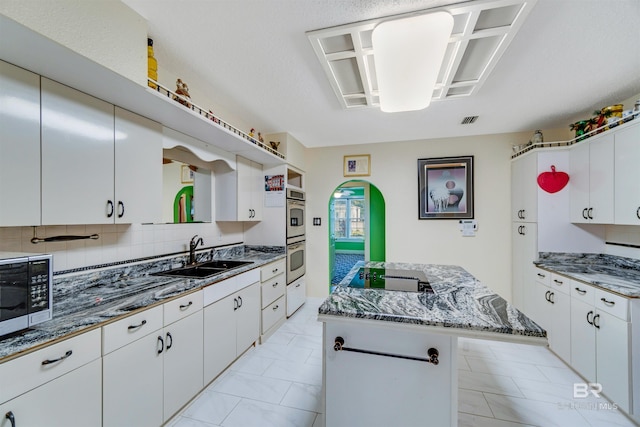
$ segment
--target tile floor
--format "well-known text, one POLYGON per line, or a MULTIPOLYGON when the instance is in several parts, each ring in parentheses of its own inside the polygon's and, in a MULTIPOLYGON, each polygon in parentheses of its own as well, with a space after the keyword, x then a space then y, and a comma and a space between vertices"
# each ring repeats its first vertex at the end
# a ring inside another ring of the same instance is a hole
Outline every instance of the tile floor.
MULTIPOLYGON (((172 427, 320 427, 324 424, 320 411, 322 359, 321 351, 322 325, 316 319, 321 298, 309 298, 304 306, 297 312, 264 344, 251 348, 172 420, 167 424, 172 427)), ((605 399, 573 399, 573 383, 584 381, 547 349, 541 347, 468 339, 459 339, 459 427, 494 427, 553 426, 568 427, 579 426, 606 427, 635 425, 617 410, 600 408, 605 399)), ((396 427, 406 427, 399 423, 396 427)))

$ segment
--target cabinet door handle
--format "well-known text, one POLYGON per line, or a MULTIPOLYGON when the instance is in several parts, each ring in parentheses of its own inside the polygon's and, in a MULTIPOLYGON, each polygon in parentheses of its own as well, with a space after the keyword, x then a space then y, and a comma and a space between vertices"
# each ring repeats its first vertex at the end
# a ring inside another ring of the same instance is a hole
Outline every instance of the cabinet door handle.
POLYGON ((587 313, 586 319, 589 324, 593 326, 594 326, 593 319, 590 320, 590 314, 591 316, 595 313, 591 310, 587 313))
POLYGON ((549 302, 550 302, 549 295, 550 295, 550 291, 546 291, 545 294, 545 300, 549 302))
POLYGON ((522 211, 522 215, 521 219, 524 219, 522 220, 526 219, 526 210, 523 209, 522 211))
POLYGON ((554 292, 550 292, 548 301, 552 304, 556 304, 555 303, 553 298, 555 294, 554 292))
POLYGON ((109 200, 108 200, 106 205, 107 207, 107 217, 110 218, 113 216, 114 212, 114 206, 113 201, 109 200))
POLYGON ((588 209, 587 213, 588 219, 594 219, 592 215, 593 209, 592 207, 588 209))
POLYGON ((600 301, 603 301, 605 305, 609 306, 611 307, 615 305, 615 301, 610 301, 604 298, 604 297, 600 299, 602 300, 600 301))
POLYGON ((189 301, 188 304, 185 305, 185 304, 180 305, 179 308, 181 310, 185 310, 189 308, 191 305, 192 307, 193 302, 191 301, 189 301))
POLYGON ((8 419, 11 425, 11 427, 16 427, 15 418, 15 417, 12 411, 10 411, 5 414, 5 418, 8 419))
POLYGON ((172 335, 168 331, 166 335, 167 341, 166 350, 169 350, 172 346, 173 342, 172 335))
POLYGON ((278 286, 279 282, 275 282, 272 286, 272 287, 276 288, 278 286))
POLYGON ((124 204, 122 201, 118 201, 118 206, 119 210, 118 214, 118 218, 122 218, 124 215, 125 211, 124 204))
POLYGON ((589 219, 587 215, 587 210, 589 209, 585 208, 584 208, 582 212, 582 215, 584 219, 589 219))
POLYGON ((584 295, 588 292, 585 290, 581 289, 577 287, 573 288, 581 295, 584 295))
POLYGON ((596 319, 599 319, 600 315, 598 314, 593 317, 593 326, 594 326, 598 329, 600 329, 600 327, 599 323, 596 323, 596 319))
POLYGON ((158 336, 157 339, 157 343, 158 343, 160 348, 158 349, 157 350, 157 354, 161 354, 164 350, 164 341, 162 337, 163 336, 158 336))
POLYGON ((521 233, 523 236, 526 235, 526 226, 523 225, 522 228, 522 233, 521 233))
POLYGON ((276 311, 279 307, 279 305, 277 305, 273 307, 273 311, 276 311))
POLYGON ((136 325, 129 325, 127 329, 130 330, 132 330, 140 328, 146 324, 147 322, 146 320, 142 320, 140 324, 136 325))
POLYGON ((234 311, 236 311, 239 307, 237 298, 234 298, 234 311))
POLYGON ((636 212, 636 215, 639 220, 640 218, 640 208, 639 206, 636 212))
POLYGON ((238 297, 239 303, 238 308, 240 308, 242 306, 243 302, 241 297, 239 295, 238 297))
POLYGON ((65 359, 66 359, 72 355, 72 350, 69 350, 62 356, 56 359, 48 359, 41 362, 42 365, 47 365, 59 362, 65 359))

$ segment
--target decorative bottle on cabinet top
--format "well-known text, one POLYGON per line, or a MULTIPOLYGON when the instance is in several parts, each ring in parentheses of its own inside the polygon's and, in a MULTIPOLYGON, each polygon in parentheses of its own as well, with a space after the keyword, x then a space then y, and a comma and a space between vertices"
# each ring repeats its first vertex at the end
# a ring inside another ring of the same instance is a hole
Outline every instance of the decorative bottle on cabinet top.
MULTIPOLYGON (((148 78, 157 81, 157 61, 154 56, 153 45, 153 40, 150 38, 148 38, 148 78)), ((148 86, 154 89, 157 89, 157 85, 149 81, 148 86)))

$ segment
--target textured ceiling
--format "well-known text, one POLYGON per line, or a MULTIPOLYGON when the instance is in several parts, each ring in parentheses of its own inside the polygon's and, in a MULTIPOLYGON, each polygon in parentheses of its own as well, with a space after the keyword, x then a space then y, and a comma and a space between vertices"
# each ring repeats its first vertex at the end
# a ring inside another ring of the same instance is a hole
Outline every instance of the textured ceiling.
POLYGON ((306 35, 309 31, 392 15, 439 7, 457 2, 422 0, 122 0, 146 19, 156 47, 156 56, 163 67, 188 81, 192 91, 196 88, 226 110, 266 134, 286 131, 309 147, 411 140, 562 128, 579 119, 589 117, 594 110, 626 99, 640 93, 640 0, 538 0, 515 37, 481 88, 474 96, 440 101, 421 111, 387 114, 373 108, 347 111, 340 106, 306 35), (473 125, 460 125, 464 116, 480 116, 473 125))

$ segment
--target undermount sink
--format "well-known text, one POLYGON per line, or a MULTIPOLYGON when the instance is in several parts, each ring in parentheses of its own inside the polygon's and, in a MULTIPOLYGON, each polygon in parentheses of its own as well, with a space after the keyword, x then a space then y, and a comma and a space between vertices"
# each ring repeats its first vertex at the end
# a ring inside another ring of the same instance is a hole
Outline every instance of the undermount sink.
POLYGON ((195 278, 206 278, 222 272, 253 263, 249 261, 213 260, 215 261, 204 262, 196 265, 179 268, 156 273, 156 275, 195 278))

